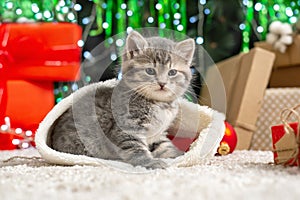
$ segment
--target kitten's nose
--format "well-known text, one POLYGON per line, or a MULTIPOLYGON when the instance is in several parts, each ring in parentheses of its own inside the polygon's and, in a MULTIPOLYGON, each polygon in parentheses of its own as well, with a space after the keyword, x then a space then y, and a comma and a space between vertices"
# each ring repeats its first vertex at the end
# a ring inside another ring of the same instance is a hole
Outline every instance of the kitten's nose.
POLYGON ((158 83, 161 88, 162 90, 166 84, 167 83, 158 82, 160 83, 158 83))

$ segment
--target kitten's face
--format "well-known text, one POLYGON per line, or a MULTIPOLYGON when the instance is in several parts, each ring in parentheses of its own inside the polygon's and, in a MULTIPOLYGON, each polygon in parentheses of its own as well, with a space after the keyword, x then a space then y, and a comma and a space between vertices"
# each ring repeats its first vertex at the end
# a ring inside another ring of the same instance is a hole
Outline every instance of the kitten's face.
POLYGON ((172 101, 184 94, 189 85, 192 75, 191 77, 190 65, 193 57, 194 49, 194 41, 190 39, 177 43, 167 39, 156 37, 144 39, 138 32, 133 32, 128 36, 125 49, 126 51, 123 57, 122 69, 124 80, 129 87, 133 89, 138 93, 149 99, 166 102, 172 101))

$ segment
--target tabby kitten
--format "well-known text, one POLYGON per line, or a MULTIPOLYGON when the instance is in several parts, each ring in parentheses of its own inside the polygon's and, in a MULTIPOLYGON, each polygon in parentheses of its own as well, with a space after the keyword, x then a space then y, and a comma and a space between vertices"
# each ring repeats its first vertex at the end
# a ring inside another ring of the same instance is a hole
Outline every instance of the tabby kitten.
POLYGON ((179 108, 178 100, 188 88, 192 75, 189 67, 192 61, 195 45, 193 40, 189 39, 176 43, 168 39, 157 37, 145 38, 137 32, 132 31, 127 38, 122 61, 122 80, 117 80, 101 83, 96 83, 91 86, 85 87, 74 93, 73 105, 57 119, 54 125, 50 139, 52 148, 58 151, 80 155, 86 155, 99 158, 126 162, 135 166, 139 165, 148 168, 166 168, 166 163, 158 158, 173 158, 183 154, 166 138, 167 130, 176 116, 179 108))

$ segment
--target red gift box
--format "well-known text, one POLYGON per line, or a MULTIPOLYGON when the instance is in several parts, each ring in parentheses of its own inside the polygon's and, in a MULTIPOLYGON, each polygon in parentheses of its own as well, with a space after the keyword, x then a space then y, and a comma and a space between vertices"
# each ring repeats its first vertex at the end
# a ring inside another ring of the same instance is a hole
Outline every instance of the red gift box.
POLYGON ((78 45, 78 42, 81 38, 81 29, 79 25, 70 23, 29 23, 25 24, 9 23, 0 24, 0 120, 0 124, 4 124, 4 117, 8 116, 10 118, 12 127, 16 128, 20 127, 34 132, 40 122, 51 109, 54 105, 53 82, 64 81, 74 81, 80 79, 80 65, 81 49, 78 45))
POLYGON ((79 80, 80 58, 81 50, 77 43, 81 38, 81 28, 77 24, 65 23, 38 23, 18 24, 10 23, 8 24, 0 24, 0 37, 1 41, 0 50, 0 74, 1 78, 5 77, 8 79, 24 79, 37 80, 68 81, 79 80))
POLYGON ((281 164, 293 166, 300 166, 300 153, 299 155, 300 149, 300 139, 299 124, 300 116, 295 110, 300 106, 298 106, 292 109, 286 109, 282 112, 281 116, 283 124, 274 126, 271 127, 272 135, 272 140, 274 152, 274 160, 275 164, 281 164), (289 118, 292 114, 296 115, 297 119, 298 117, 298 122, 291 123, 287 123, 287 118, 289 118), (289 111, 288 115, 286 112, 289 111))
POLYGON ((11 126, 15 128, 21 127, 27 130, 35 130, 38 126, 40 122, 51 109, 54 105, 55 100, 53 93, 53 83, 48 81, 37 81, 15 80, 8 80, 6 83, 7 98, 8 96, 5 112, 5 116, 10 117, 11 122, 11 126))
POLYGON ((14 135, 11 134, 1 133, 1 129, 0 131, 1 136, 0 143, 0 150, 12 150, 16 149, 16 147, 12 142, 13 138, 14 140, 14 135))

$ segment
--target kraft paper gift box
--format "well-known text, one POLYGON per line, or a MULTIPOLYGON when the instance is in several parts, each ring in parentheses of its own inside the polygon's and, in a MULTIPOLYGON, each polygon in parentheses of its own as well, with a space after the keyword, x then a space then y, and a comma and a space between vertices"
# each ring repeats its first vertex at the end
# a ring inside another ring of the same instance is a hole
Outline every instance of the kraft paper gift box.
MULTIPOLYGON (((236 149, 249 149, 253 133, 256 129, 255 125, 262 102, 265 90, 269 81, 272 68, 275 57, 274 53, 268 51, 260 48, 254 48, 248 53, 243 53, 220 62, 216 64, 222 78, 224 84, 226 96, 226 120, 231 124, 232 124, 237 134, 238 141, 236 149)), ((210 85, 210 90, 218 90, 218 88, 214 88, 214 82, 218 75, 213 68, 209 68, 205 74, 205 78, 206 85, 203 86, 200 97, 200 103, 211 106, 210 91, 208 89, 207 85, 210 85)))
POLYGON ((272 138, 270 132, 270 127, 275 124, 280 124, 281 122, 280 115, 281 111, 285 108, 290 108, 295 105, 300 103, 300 88, 294 87, 293 88, 287 87, 282 88, 267 88, 264 96, 263 101, 256 124, 256 129, 253 136, 250 149, 257 150, 273 150, 272 142, 272 138))
POLYGON ((293 43, 287 47, 286 53, 282 53, 278 51, 274 50, 272 45, 266 42, 259 42, 255 43, 255 47, 259 47, 274 53, 276 55, 270 79, 269 86, 272 87, 300 87, 300 80, 299 76, 300 72, 300 35, 295 35, 293 38, 293 43))
POLYGON ((11 23, 4 23, 0 25, 0 41, 1 39, 0 54, 0 124, 4 123, 4 117, 9 116, 11 121, 11 126, 15 128, 19 127, 25 129, 35 130, 40 122, 48 112, 54 105, 53 81, 74 81, 79 79, 81 49, 78 45, 78 42, 81 38, 81 28, 77 24, 65 23, 27 23, 23 24, 11 23))

